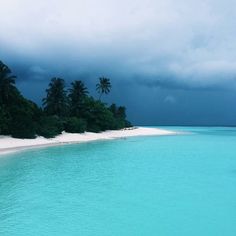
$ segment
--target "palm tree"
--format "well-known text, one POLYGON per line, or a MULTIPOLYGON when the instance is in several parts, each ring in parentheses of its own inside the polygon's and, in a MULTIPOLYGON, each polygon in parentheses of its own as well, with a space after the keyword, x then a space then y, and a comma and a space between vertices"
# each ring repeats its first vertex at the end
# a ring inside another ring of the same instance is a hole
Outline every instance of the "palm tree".
POLYGON ((15 92, 16 94, 16 89, 14 85, 16 76, 11 75, 11 71, 4 63, 0 61, 0 104, 8 104, 10 101, 13 96, 14 98, 15 92))
POLYGON ((83 104, 84 100, 87 96, 88 94, 88 90, 87 88, 82 81, 78 80, 71 83, 72 88, 69 89, 69 96, 70 106, 71 114, 76 116, 79 115, 79 114, 83 108, 83 104))
POLYGON ((96 86, 96 89, 99 94, 100 94, 99 97, 99 101, 101 98, 102 94, 107 94, 109 93, 111 89, 111 85, 110 80, 109 78, 101 77, 100 79, 99 77, 99 82, 96 86))
POLYGON ((64 116, 66 114, 67 110, 67 96, 65 88, 65 82, 63 79, 54 77, 56 78, 52 78, 50 84, 49 82, 49 87, 46 91, 47 95, 46 98, 43 99, 43 103, 45 112, 49 115, 57 115, 60 117, 64 116))

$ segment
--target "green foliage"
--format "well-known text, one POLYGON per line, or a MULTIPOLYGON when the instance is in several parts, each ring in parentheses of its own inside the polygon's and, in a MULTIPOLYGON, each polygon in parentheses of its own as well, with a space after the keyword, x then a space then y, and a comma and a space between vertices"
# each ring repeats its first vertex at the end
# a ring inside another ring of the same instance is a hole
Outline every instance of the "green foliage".
POLYGON ((36 137, 36 128, 35 123, 31 122, 30 116, 25 112, 23 110, 17 109, 16 108, 14 118, 11 123, 10 134, 11 132, 12 137, 17 138, 21 138, 32 139, 36 137))
POLYGON ((9 134, 8 130, 9 124, 9 117, 7 115, 6 111, 3 106, 0 106, 0 135, 9 134))
POLYGON ((87 88, 82 81, 75 81, 71 83, 72 88, 69 89, 69 96, 70 114, 73 116, 80 116, 80 118, 83 114, 84 108, 84 103, 85 99, 87 96, 88 92, 87 88))
POLYGON ((88 131, 94 132, 98 132, 110 129, 112 129, 114 124, 114 118, 111 112, 102 102, 94 100, 92 97, 90 97, 86 99, 86 103, 85 104, 87 109, 85 114, 85 118, 87 121, 87 127, 88 131))
POLYGON ((100 101, 102 94, 108 94, 110 92, 111 88, 111 86, 110 79, 104 77, 100 77, 102 78, 99 78, 99 82, 96 86, 96 89, 99 94, 100 94, 99 99, 100 101))
POLYGON ((13 100, 16 95, 19 95, 19 93, 14 84, 15 84, 15 76, 11 75, 11 71, 4 63, 0 61, 0 104, 3 105, 8 105, 12 103, 12 98, 13 100))
POLYGON ((64 126, 63 121, 57 116, 45 116, 45 115, 40 118, 37 129, 37 134, 46 138, 52 138, 62 133, 64 126))
MULTIPOLYGON (((51 138, 56 136, 64 130, 73 133, 81 133, 85 131, 99 132, 105 130, 120 129, 131 125, 126 119, 126 111, 124 106, 117 107, 114 103, 108 108, 105 104, 100 101, 88 96, 88 91, 83 82, 78 80, 71 83, 68 96, 65 87, 65 80, 58 78, 52 78, 46 91, 47 95, 43 100, 44 109, 39 108, 35 103, 24 98, 15 86, 15 78, 17 77, 11 75, 11 70, 4 64, 0 60, 0 135, 11 135, 17 138, 34 138, 38 135, 43 136, 47 138, 51 138)), ((109 79, 104 77, 99 79, 99 83, 95 86, 100 95, 109 93, 111 88, 111 84, 109 79)))
POLYGON ((40 112, 39 108, 35 104, 30 101, 27 100, 22 97, 20 97, 16 102, 15 100, 15 104, 9 107, 9 113, 11 118, 9 128, 9 130, 12 136, 16 138, 35 138, 36 136, 37 123, 40 112))
POLYGON ((126 108, 122 106, 117 107, 115 104, 112 104, 109 108, 113 115, 115 119, 115 121, 113 129, 121 129, 126 127, 130 127, 132 126, 131 123, 126 120, 126 108))
POLYGON ((87 125, 86 121, 83 119, 75 117, 71 117, 69 118, 65 121, 64 128, 65 126, 65 131, 71 133, 82 133, 86 131, 87 125))
POLYGON ((49 87, 46 91, 47 95, 46 98, 43 99, 44 111, 45 111, 47 115, 56 115, 60 117, 62 117, 66 115, 67 113, 67 94, 65 88, 65 82, 63 79, 59 78, 52 78, 50 84, 49 82, 49 87))

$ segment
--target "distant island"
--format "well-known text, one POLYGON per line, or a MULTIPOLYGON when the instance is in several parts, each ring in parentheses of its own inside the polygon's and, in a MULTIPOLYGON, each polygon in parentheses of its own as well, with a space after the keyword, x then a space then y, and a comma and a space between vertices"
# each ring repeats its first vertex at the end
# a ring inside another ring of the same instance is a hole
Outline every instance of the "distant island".
POLYGON ((132 126, 130 122, 126 120, 126 108, 123 106, 118 106, 114 103, 110 106, 101 101, 101 95, 110 93, 111 87, 110 79, 103 77, 99 78, 96 88, 99 95, 99 99, 90 96, 87 88, 81 80, 76 80, 72 82, 70 88, 66 89, 65 81, 61 78, 52 78, 46 91, 46 97, 42 100, 44 104, 40 107, 32 101, 25 98, 20 92, 15 85, 16 76, 13 75, 9 67, 0 61, 0 135, 10 135, 15 138, 25 138, 32 139, 38 136, 42 136, 47 138, 51 138, 56 136, 64 131, 71 133, 82 133, 86 131, 93 132, 99 132, 107 130, 116 130, 132 126))

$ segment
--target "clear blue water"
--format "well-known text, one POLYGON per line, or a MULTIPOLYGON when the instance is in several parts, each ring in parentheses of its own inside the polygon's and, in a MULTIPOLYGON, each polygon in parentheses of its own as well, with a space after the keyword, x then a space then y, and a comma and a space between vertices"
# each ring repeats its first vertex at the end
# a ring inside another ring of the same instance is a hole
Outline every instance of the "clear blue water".
POLYGON ((194 133, 185 135, 158 137, 140 137, 75 145, 46 148, 22 152, 0 159, 0 236, 78 236, 174 236, 236 236, 236 128, 194 128, 170 127, 170 129, 189 131, 194 133))

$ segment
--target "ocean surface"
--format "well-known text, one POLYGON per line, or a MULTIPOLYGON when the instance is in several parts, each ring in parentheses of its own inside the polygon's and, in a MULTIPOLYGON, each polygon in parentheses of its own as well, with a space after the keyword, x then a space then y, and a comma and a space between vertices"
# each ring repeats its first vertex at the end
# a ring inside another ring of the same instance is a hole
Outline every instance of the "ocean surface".
POLYGON ((84 144, 36 149, 13 154, 0 158, 0 236, 236 236, 236 128, 212 127, 168 127, 169 129, 182 130, 190 133, 172 136, 137 137, 108 141, 93 142, 84 144))

